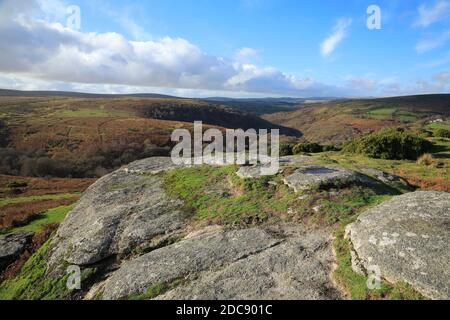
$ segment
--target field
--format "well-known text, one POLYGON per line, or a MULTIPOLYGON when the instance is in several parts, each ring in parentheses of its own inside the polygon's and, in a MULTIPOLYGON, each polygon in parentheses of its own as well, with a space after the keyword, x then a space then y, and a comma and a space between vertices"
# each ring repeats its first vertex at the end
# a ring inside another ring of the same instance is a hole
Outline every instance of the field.
MULTIPOLYGON (((413 129, 427 129, 432 133, 439 129, 449 129, 450 97, 446 95, 378 99, 323 101, 308 105, 307 101, 299 99, 282 99, 204 100, 157 96, 98 96, 77 94, 54 96, 40 94, 29 96, 17 94, 0 96, 0 163, 0 197, 0 232, 4 233, 22 229, 38 231, 51 224, 59 222, 88 186, 104 174, 134 160, 157 155, 168 155, 171 146, 170 135, 174 129, 181 128, 192 130, 192 121, 203 120, 206 129, 213 126, 223 130, 227 128, 280 128, 284 135, 283 139, 296 143, 305 140, 327 144, 339 144, 362 134, 393 126, 404 126, 413 129)), ((372 159, 361 156, 343 154, 339 152, 329 152, 317 155, 326 163, 335 161, 344 166, 357 170, 366 167, 373 167, 403 177, 412 185, 419 188, 450 191, 450 139, 430 137, 435 146, 433 163, 427 166, 413 161, 395 161, 372 159)), ((264 193, 252 195, 256 201, 236 194, 232 203, 222 203, 221 199, 201 197, 195 201, 189 197, 195 197, 201 188, 191 190, 197 182, 193 181, 185 198, 198 204, 203 202, 204 210, 199 210, 202 218, 233 220, 232 212, 244 209, 255 214, 247 219, 265 219, 275 211, 283 212, 287 204, 294 200, 283 190, 279 190, 280 200, 264 199, 264 193), (235 209, 222 212, 225 207, 235 209)), ((167 184, 178 190, 176 177, 167 177, 167 184)), ((220 179, 229 179, 229 173, 223 172, 220 179)), ((189 180, 191 173, 188 169, 184 178, 189 180)), ((226 191, 231 192, 245 186, 226 191)))
POLYGON ((450 130, 450 121, 445 121, 441 122, 437 122, 427 125, 427 128, 431 130, 445 129, 450 130))
POLYGON ((96 179, 48 179, 24 177, 0 176, 0 233, 7 233, 23 229, 37 232, 43 229, 47 225, 60 222, 63 217, 62 212, 67 212, 71 205, 78 201, 81 194, 96 179))
MULTIPOLYGON (((340 100, 308 106, 304 106, 294 111, 267 114, 262 117, 269 121, 301 131, 304 139, 312 142, 331 143, 338 144, 364 133, 378 130, 385 127, 399 126, 408 127, 422 127, 427 123, 437 118, 448 118, 450 114, 450 95, 426 95, 424 96, 398 97, 397 98, 340 100)), ((431 125, 430 130, 444 125, 439 123, 431 125)))
POLYGON ((115 96, 72 94, 27 93, 2 91, 0 95, 0 233, 6 233, 21 229, 38 231, 47 225, 59 222, 72 205, 79 199, 81 192, 98 178, 122 165, 138 159, 158 155, 168 155, 171 146, 170 135, 174 129, 187 129, 192 131, 194 120, 204 121, 204 128, 208 129, 213 125, 221 130, 228 128, 278 128, 296 136, 297 130, 285 129, 232 106, 221 105, 219 102, 151 95, 139 96, 115 96))

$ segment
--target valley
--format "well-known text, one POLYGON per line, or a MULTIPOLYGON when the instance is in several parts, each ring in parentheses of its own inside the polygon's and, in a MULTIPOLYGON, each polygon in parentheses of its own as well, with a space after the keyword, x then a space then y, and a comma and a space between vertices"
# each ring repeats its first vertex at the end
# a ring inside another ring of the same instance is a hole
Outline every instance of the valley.
MULTIPOLYGON (((441 135, 450 129, 450 95, 445 95, 353 100, 307 101, 264 99, 221 101, 214 99, 190 99, 162 96, 86 96, 82 94, 5 92, 0 98, 0 237, 24 236, 16 240, 21 249, 14 254, 14 260, 0 275, 0 299, 232 299, 236 298, 343 299, 418 299, 446 297, 445 288, 433 286, 433 281, 445 281, 445 274, 423 279, 406 277, 385 261, 383 272, 396 272, 394 276, 383 278, 381 287, 374 290, 366 288, 367 275, 354 270, 354 241, 359 241, 360 230, 349 238, 344 230, 367 211, 405 196, 411 196, 411 203, 425 191, 449 207, 450 177, 450 138, 441 135), (280 172, 271 177, 254 177, 252 167, 223 166, 174 167, 168 157, 173 146, 169 136, 174 129, 193 129, 193 120, 203 120, 204 129, 280 129, 283 148, 289 154, 282 154, 280 172), (416 159, 383 159, 341 150, 351 141, 388 128, 398 128, 432 145, 427 157, 416 159), (84 286, 80 292, 67 292, 63 267, 68 263, 81 268, 84 286), (292 153, 301 145, 305 148, 315 142, 320 149, 292 153), (264 276, 254 277, 252 272, 255 268, 264 276), (155 277, 147 278, 150 264, 155 277), (244 275, 250 283, 239 283, 244 275), (123 282, 131 274, 133 282, 123 282), (186 264, 173 264, 181 258, 186 264), (300 263, 307 269, 296 269, 300 263)), ((392 222, 392 228, 407 228, 410 232, 443 232, 438 225, 430 225, 430 229, 417 231, 413 223, 399 226, 392 222)))

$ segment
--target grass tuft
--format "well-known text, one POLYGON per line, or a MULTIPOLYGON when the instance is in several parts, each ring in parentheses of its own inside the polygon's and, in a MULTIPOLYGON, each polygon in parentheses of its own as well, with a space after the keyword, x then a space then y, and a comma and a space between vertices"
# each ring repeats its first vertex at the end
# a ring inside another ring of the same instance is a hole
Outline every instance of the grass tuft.
POLYGON ((46 275, 47 269, 47 265, 45 260, 51 239, 50 239, 33 254, 25 264, 19 274, 15 277, 0 284, 0 300, 52 300, 65 299, 69 297, 70 293, 66 286, 67 276, 52 278, 46 275))
POLYGON ((344 290, 352 300, 378 300, 382 299, 391 300, 423 300, 426 298, 413 289, 410 285, 401 282, 392 284, 382 280, 380 289, 369 289, 367 285, 368 277, 357 273, 353 269, 351 255, 352 245, 350 241, 344 237, 346 225, 354 221, 354 217, 340 224, 342 225, 335 231, 334 250, 336 255, 337 265, 333 275, 336 281, 344 290))

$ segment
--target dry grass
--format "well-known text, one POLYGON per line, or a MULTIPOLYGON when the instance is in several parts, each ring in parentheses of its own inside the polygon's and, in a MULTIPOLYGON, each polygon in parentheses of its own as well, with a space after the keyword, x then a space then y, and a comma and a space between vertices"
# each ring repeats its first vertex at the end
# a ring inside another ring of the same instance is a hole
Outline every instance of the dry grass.
POLYGON ((50 209, 61 206, 66 206, 74 203, 78 201, 79 197, 72 197, 72 198, 53 200, 45 200, 33 202, 21 203, 8 205, 1 207, 0 220, 0 230, 22 225, 27 223, 31 220, 36 216, 50 209))
POLYGON ((0 283, 6 280, 13 278, 22 268, 32 254, 48 240, 51 235, 57 228, 59 224, 52 224, 46 226, 42 231, 34 235, 32 240, 25 250, 17 260, 6 268, 0 275, 0 283))
POLYGON ((88 187, 96 181, 96 179, 76 179, 54 178, 50 179, 30 177, 23 177, 0 175, 0 198, 11 197, 11 191, 9 187, 12 183, 24 184, 27 186, 20 188, 20 196, 36 196, 63 193, 70 193, 83 192, 88 187))
POLYGON ((417 163, 417 164, 426 166, 430 166, 435 164, 435 160, 433 155, 429 153, 425 153, 427 154, 424 154, 420 157, 418 158, 417 163))

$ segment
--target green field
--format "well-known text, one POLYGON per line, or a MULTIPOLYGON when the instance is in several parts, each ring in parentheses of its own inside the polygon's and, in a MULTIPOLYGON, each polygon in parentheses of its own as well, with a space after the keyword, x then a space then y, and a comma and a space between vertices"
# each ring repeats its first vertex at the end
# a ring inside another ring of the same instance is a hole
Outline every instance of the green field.
POLYGON ((387 107, 383 108, 380 108, 371 110, 367 112, 368 116, 375 119, 382 120, 397 119, 403 122, 407 123, 416 121, 419 118, 418 115, 412 112, 404 110, 401 110, 395 107, 387 107))
POLYGON ((41 231, 48 225, 53 224, 57 224, 62 222, 69 211, 70 211, 74 208, 76 204, 74 204, 67 206, 62 206, 55 208, 49 210, 44 213, 37 216, 31 222, 24 226, 18 227, 13 228, 6 231, 3 233, 6 234, 13 233, 19 231, 31 231, 37 233, 41 231))
POLYGON ((102 118, 121 117, 125 117, 130 116, 130 113, 123 111, 108 109, 103 106, 98 107, 86 108, 65 108, 57 109, 55 112, 51 113, 51 117, 62 118, 102 118))
POLYGON ((445 129, 450 130, 450 121, 446 121, 442 122, 434 123, 428 125, 427 128, 432 130, 445 129))
POLYGON ((393 107, 387 107, 385 108, 381 108, 372 110, 367 112, 367 114, 377 117, 382 118, 390 118, 397 112, 397 108, 393 107))
POLYGON ((54 194, 35 196, 18 197, 8 198, 4 198, 0 199, 0 207, 7 206, 5 205, 18 204, 27 203, 39 201, 50 200, 54 200, 67 199, 80 196, 80 193, 63 193, 59 194, 54 194))

